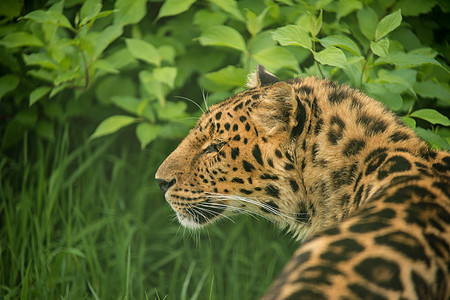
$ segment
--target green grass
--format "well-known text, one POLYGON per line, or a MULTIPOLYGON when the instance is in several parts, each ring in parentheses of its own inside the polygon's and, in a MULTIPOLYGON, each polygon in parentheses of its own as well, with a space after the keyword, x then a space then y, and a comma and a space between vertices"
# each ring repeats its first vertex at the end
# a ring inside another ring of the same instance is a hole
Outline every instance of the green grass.
POLYGON ((26 145, 13 155, 0 157, 0 254, 0 299, 212 299, 254 299, 261 295, 290 256, 296 245, 285 235, 266 222, 248 217, 233 218, 235 222, 223 221, 197 233, 181 228, 174 219, 174 215, 159 191, 153 178, 157 167, 174 145, 167 146, 168 142, 157 141, 144 151, 140 151, 132 136, 128 139, 121 135, 116 139, 108 137, 92 143, 86 143, 83 138, 72 136, 67 128, 59 133, 55 143, 48 143, 32 137, 28 139, 26 145))

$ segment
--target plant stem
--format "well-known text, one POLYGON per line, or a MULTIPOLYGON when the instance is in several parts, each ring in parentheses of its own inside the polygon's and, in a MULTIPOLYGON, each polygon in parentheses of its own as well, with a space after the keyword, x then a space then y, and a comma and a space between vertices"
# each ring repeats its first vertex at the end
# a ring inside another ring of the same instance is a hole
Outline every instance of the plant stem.
MULTIPOLYGON (((312 49, 310 49, 313 55, 314 58, 314 54, 316 50, 316 41, 315 43, 314 38, 313 36, 312 45, 312 49)), ((323 79, 324 77, 325 79, 325 77, 320 66, 320 64, 316 59, 315 61, 317 66, 320 73, 323 79)))
POLYGON ((363 82, 364 74, 365 71, 367 67, 369 58, 372 53, 371 48, 370 50, 370 46, 369 48, 365 58, 365 62, 362 69, 361 74, 359 86, 360 89, 361 87, 363 82))

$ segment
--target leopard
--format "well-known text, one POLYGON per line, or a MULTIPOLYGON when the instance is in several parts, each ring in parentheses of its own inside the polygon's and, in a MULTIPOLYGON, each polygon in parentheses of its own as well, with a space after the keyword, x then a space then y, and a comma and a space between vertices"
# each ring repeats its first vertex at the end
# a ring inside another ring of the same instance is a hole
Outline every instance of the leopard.
POLYGON ((198 120, 197 124, 158 168, 155 178, 182 226, 195 229, 238 214, 256 214, 272 221, 275 225, 292 233, 301 245, 261 299, 450 299, 450 152, 432 148, 381 102, 358 90, 331 80, 311 76, 283 81, 259 65, 249 80, 248 89, 209 108, 198 120))

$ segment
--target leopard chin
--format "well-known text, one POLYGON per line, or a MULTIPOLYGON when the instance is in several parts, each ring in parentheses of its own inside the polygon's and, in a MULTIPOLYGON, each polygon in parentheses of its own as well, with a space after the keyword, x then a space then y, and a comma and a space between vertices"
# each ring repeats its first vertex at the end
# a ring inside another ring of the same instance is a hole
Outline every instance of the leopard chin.
POLYGON ((178 212, 176 212, 176 215, 179 222, 182 226, 187 228, 190 229, 198 229, 208 225, 206 224, 201 224, 196 221, 193 217, 189 216, 187 216, 178 212))
POLYGON ((220 203, 210 204, 208 200, 190 203, 186 204, 175 201, 166 195, 166 199, 175 213, 178 220, 180 224, 184 227, 191 229, 196 229, 200 228, 205 227, 213 223, 217 220, 223 218, 227 218, 228 212, 227 205, 220 203))

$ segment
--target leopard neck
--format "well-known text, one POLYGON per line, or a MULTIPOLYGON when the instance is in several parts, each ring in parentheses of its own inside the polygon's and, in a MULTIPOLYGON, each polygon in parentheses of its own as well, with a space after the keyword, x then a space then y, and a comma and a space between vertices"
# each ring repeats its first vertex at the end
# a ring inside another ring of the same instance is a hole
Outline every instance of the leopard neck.
POLYGON ((299 100, 303 106, 308 108, 303 137, 297 140, 295 159, 302 181, 301 201, 310 202, 316 209, 311 221, 312 231, 320 230, 340 222, 364 205, 372 195, 389 184, 391 173, 412 173, 416 172, 410 162, 404 158, 405 154, 425 164, 427 160, 428 148, 415 134, 381 104, 359 92, 346 87, 338 86, 328 81, 322 81, 321 88, 309 89, 308 77, 294 85, 299 100))

